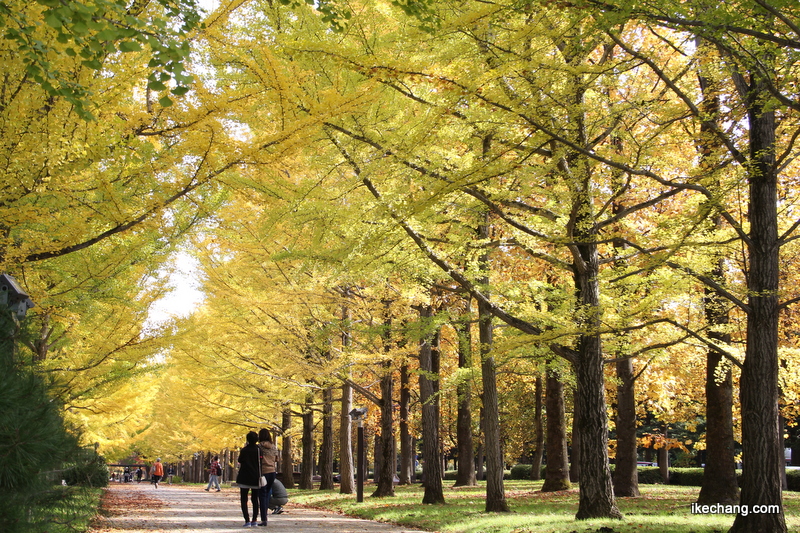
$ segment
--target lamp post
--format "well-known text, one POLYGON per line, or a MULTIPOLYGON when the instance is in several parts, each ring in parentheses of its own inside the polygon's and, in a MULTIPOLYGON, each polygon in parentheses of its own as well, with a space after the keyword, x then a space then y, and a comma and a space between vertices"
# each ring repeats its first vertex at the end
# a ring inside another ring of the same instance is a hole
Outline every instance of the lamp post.
POLYGON ((357 502, 363 502, 363 491, 365 475, 364 471, 365 461, 365 444, 363 424, 363 419, 367 412, 367 407, 360 407, 352 410, 349 414, 352 420, 358 422, 357 443, 357 502))

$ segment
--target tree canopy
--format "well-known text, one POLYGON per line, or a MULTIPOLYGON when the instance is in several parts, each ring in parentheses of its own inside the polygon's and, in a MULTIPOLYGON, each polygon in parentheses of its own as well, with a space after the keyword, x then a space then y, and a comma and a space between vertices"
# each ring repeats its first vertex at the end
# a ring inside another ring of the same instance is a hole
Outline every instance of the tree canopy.
MULTIPOLYGON (((637 447, 673 447, 695 457, 703 452, 709 384, 728 382, 730 439, 740 443, 745 466, 741 503, 778 503, 785 431, 774 423, 780 414, 791 432, 797 421, 796 338, 797 155, 800 13, 795 2, 575 2, 319 2, 251 0, 222 5, 202 19, 193 1, 0 4, 4 32, 0 164, 0 260, 38 304, 13 335, 20 346, 11 362, 44 376, 70 422, 109 456, 152 449, 175 458, 196 448, 236 447, 245 427, 283 428, 281 416, 321 414, 319 433, 329 446, 335 402, 346 434, 348 393, 377 406, 368 419, 377 433, 439 431, 456 425, 436 401, 484 410, 484 420, 471 424, 493 470, 497 460, 517 461, 531 448, 531 386, 545 375, 565 385, 571 458, 581 466, 578 518, 619 517, 608 456, 636 460, 637 447), (192 314, 153 328, 148 311, 169 289, 169 262, 178 252, 194 254, 205 300, 192 314), (637 426, 676 425, 696 436, 679 440, 637 426), (167 423, 157 405, 172 409, 167 423)), ((754 515, 737 517, 733 531, 786 530, 782 518, 754 515)), ((487 496, 487 510, 504 511, 501 478, 487 496)))

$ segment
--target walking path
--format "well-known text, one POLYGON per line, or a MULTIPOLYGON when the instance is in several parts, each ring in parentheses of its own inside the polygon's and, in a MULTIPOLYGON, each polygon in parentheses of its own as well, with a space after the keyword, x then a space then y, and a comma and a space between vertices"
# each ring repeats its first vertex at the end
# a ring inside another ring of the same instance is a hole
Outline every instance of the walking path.
POLYGON ((248 531, 260 533, 410 533, 415 530, 371 521, 351 518, 331 512, 298 507, 289 502, 281 515, 269 515, 268 527, 243 528, 238 489, 225 488, 220 492, 206 492, 199 486, 190 487, 175 485, 160 484, 157 490, 149 483, 112 483, 104 496, 103 515, 97 519, 89 533, 152 533, 180 531, 184 533, 242 533, 248 531))

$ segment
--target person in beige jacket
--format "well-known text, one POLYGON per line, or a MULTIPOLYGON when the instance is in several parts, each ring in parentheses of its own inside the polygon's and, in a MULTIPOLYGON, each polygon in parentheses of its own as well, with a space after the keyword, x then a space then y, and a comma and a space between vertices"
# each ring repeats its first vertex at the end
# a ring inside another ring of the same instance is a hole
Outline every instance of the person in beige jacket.
POLYGON ((272 490, 272 486, 276 477, 277 467, 279 452, 272 440, 269 430, 262 428, 259 432, 259 447, 261 451, 261 475, 265 477, 267 482, 266 486, 261 487, 259 495, 262 520, 259 526, 267 526, 267 510, 272 490))

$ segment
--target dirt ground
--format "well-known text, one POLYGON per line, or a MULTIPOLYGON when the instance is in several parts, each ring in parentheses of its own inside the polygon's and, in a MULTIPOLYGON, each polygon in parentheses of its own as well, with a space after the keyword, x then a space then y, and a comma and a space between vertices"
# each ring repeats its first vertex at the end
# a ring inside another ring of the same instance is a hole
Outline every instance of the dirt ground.
POLYGON ((161 484, 157 490, 149 483, 112 483, 104 495, 101 516, 96 519, 89 533, 151 533, 180 531, 186 533, 241 533, 245 531, 283 533, 408 533, 412 530, 370 521, 351 518, 333 513, 294 506, 290 500, 280 515, 268 515, 268 527, 243 528, 244 521, 240 509, 238 488, 225 488, 220 492, 205 492, 202 487, 191 487, 161 484))

